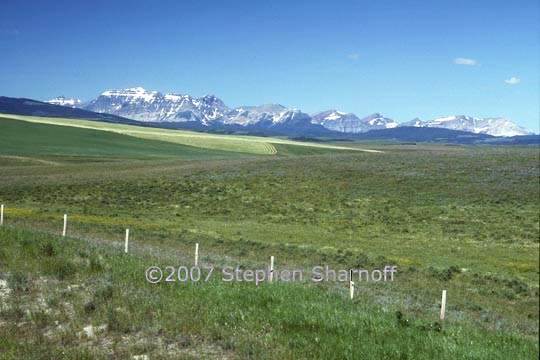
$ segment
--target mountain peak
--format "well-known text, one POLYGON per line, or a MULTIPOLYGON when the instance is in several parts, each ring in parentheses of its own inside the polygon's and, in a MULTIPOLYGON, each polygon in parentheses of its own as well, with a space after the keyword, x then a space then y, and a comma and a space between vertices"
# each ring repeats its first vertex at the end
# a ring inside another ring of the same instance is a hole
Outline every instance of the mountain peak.
POLYGON ((333 109, 321 112, 320 112, 313 115, 312 123, 319 124, 331 130, 348 133, 360 133, 369 131, 375 129, 382 129, 396 127, 397 123, 390 119, 385 118, 378 113, 372 114, 360 120, 355 114, 343 112, 333 109))
POLYGON ((92 111, 103 113, 109 113, 140 121, 157 122, 196 122, 205 125, 209 122, 220 118, 229 109, 220 99, 213 95, 207 95, 201 98, 194 98, 190 95, 174 94, 163 94, 158 91, 147 92, 143 87, 135 87, 121 90, 108 90, 102 93, 99 97, 88 104, 85 108, 92 111))
MULTIPOLYGON (((148 93, 143 87, 132 87, 134 88, 118 89, 110 89, 105 91, 100 95, 103 96, 138 96, 149 95, 152 93, 148 93)), ((157 93, 159 92, 154 91, 153 94, 157 93)))
POLYGON ((383 118, 383 116, 379 113, 373 113, 369 115, 365 118, 368 119, 383 118))
POLYGON ((124 89, 126 90, 139 93, 144 93, 147 91, 142 87, 136 87, 132 88, 124 89))

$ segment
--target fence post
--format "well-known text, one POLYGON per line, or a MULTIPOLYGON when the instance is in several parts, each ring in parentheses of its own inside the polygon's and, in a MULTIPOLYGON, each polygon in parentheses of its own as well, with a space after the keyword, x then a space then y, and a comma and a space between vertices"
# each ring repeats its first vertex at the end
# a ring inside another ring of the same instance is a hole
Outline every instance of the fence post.
POLYGON ((1 207, 0 212, 0 225, 3 225, 4 219, 4 204, 1 204, 0 209, 1 207))
POLYGON ((199 243, 196 243, 195 246, 195 266, 198 266, 199 256, 199 243))
POLYGON ((64 220, 63 229, 62 236, 64 237, 66 236, 67 228, 67 214, 64 214, 64 220))
POLYGON ((270 259, 270 270, 269 281, 271 282, 273 281, 274 269, 274 256, 271 256, 270 259))
POLYGON ((129 237, 129 229, 130 228, 126 229, 125 238, 125 252, 127 255, 128 251, 129 237))
POLYGON ((352 279, 352 270, 350 270, 350 279, 349 283, 350 291, 350 299, 353 300, 354 294, 354 283, 352 279))
POLYGON ((440 319, 442 322, 445 318, 445 314, 446 300, 446 290, 443 290, 442 292, 441 307, 440 315, 440 319))

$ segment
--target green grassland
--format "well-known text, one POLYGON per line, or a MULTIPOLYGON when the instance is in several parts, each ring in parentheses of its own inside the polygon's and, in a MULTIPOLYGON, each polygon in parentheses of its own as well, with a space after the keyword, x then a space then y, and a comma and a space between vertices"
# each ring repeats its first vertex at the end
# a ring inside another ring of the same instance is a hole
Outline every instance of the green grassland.
MULTIPOLYGON (((63 359, 112 358, 130 358, 135 355, 148 354, 153 358, 240 358, 401 359, 405 358, 426 359, 489 359, 530 358, 539 350, 534 342, 514 335, 455 325, 404 318, 367 301, 347 302, 341 293, 322 288, 280 283, 255 286, 238 283, 224 283, 218 279, 204 283, 166 283, 155 285, 145 283, 141 277, 149 263, 169 263, 183 258, 158 256, 149 248, 145 256, 126 256, 118 249, 96 245, 83 240, 67 239, 42 233, 8 228, 0 229, 0 263, 12 271, 7 281, 10 291, 8 299, 1 305, 0 347, 4 358, 63 359), (92 326, 92 334, 83 330, 92 326)), ((219 262, 219 258, 207 258, 206 261, 219 262)))
POLYGON ((0 313, 0 348, 7 358, 55 358, 64 351, 66 357, 85 358, 149 354, 150 358, 223 358, 476 359, 537 358, 539 316, 539 148, 358 143, 337 146, 294 142, 281 139, 231 137, 184 132, 180 135, 156 135, 174 130, 147 129, 155 133, 148 137, 129 126, 88 122, 79 128, 80 120, 0 119, 0 202, 6 204, 6 225, 0 231, 0 277, 10 286, 0 313), (336 268, 380 268, 387 264, 399 265, 395 282, 358 284, 355 301, 349 301, 347 283, 329 283, 225 284, 219 281, 194 284, 147 284, 143 270, 150 265, 191 265, 194 243, 200 243, 202 263, 237 265, 247 268, 266 267, 270 254, 276 257, 276 268, 304 269, 327 264, 336 268), (437 322, 442 288, 448 291, 447 318, 444 324, 437 322), (77 334, 87 325, 108 325, 94 338, 88 339, 77 334), (119 250, 127 227, 131 232, 131 254, 125 257, 119 250), (69 214, 69 239, 59 237, 64 212, 69 214), (350 151, 352 147, 383 152, 350 151), (69 290, 80 285, 85 291, 69 290))
POLYGON ((37 156, 69 156, 77 158, 84 157, 109 158, 147 158, 151 157, 166 158, 215 158, 238 157, 242 153, 225 151, 139 138, 120 134, 113 132, 65 126, 48 125, 44 124, 8 119, 0 119, 0 142, 2 146, 2 156, 25 156, 31 158, 37 156))

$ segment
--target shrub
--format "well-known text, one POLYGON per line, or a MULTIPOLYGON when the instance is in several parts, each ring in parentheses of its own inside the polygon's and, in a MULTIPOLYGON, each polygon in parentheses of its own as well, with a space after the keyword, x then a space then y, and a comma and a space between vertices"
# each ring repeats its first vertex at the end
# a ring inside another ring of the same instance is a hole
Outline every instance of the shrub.
POLYGON ((52 242, 49 242, 51 241, 45 243, 40 246, 40 253, 47 257, 51 257, 56 255, 56 251, 54 246, 52 242))
POLYGON ((103 259, 100 255, 92 254, 92 256, 90 256, 90 267, 91 271, 98 272, 104 271, 103 270, 104 268, 103 259))
POLYGON ((428 269, 431 275, 437 278, 442 281, 450 281, 456 273, 457 274, 461 272, 461 271, 459 267, 453 265, 445 269, 439 270, 432 267, 428 269))
POLYGON ((62 258, 57 257, 52 259, 46 263, 45 268, 45 273, 49 275, 55 276, 59 280, 64 280, 72 277, 77 272, 77 268, 75 264, 70 260, 62 258))
POLYGON ((14 271, 8 279, 8 282, 9 286, 13 291, 26 292, 30 290, 32 286, 32 280, 29 274, 18 271, 14 271))

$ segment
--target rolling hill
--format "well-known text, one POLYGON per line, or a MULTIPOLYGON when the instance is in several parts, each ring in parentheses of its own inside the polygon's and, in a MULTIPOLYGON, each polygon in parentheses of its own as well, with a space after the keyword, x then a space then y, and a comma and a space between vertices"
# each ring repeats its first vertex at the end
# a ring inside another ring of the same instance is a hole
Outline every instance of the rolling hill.
POLYGON ((4 146, 4 153, 32 152, 36 154, 47 154, 66 155, 83 153, 104 156, 118 156, 124 153, 137 156, 204 157, 251 155, 271 155, 280 154, 274 145, 280 145, 284 153, 313 153, 330 152, 357 151, 378 152, 374 150, 357 149, 350 147, 316 143, 298 142, 283 139, 260 137, 210 134, 187 131, 140 127, 132 125, 73 119, 8 115, 2 115, 0 118, 1 136, 4 146))

